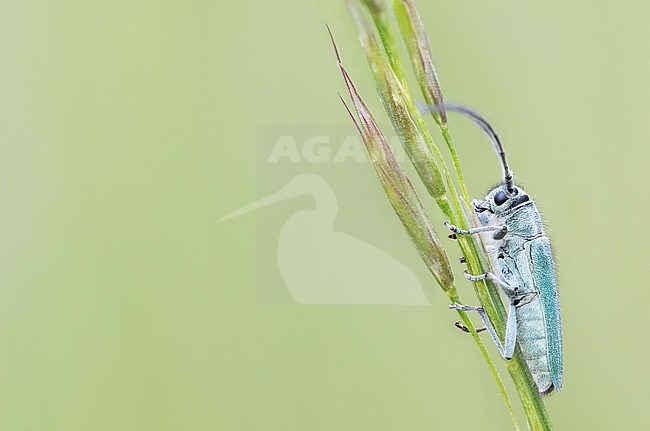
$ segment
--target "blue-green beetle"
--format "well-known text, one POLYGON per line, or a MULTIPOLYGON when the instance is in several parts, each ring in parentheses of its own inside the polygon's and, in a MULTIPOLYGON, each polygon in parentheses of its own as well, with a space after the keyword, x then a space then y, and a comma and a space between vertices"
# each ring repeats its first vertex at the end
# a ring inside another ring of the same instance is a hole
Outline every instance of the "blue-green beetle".
POLYGON ((517 340, 540 393, 545 394, 561 390, 563 378, 562 326, 554 260, 549 240, 544 231, 540 215, 534 203, 521 187, 515 185, 513 175, 509 167, 503 147, 495 130, 480 114, 463 105, 447 102, 443 105, 427 106, 427 111, 450 111, 460 113, 468 117, 489 136, 499 157, 503 171, 504 182, 489 191, 482 200, 473 200, 472 205, 480 225, 466 231, 446 223, 449 229, 457 235, 470 235, 479 234, 485 242, 493 272, 477 275, 464 274, 471 282, 488 278, 501 287, 509 301, 509 307, 504 344, 500 340, 482 308, 453 304, 449 308, 467 311, 477 311, 482 319, 503 357, 507 359, 512 358, 517 340))

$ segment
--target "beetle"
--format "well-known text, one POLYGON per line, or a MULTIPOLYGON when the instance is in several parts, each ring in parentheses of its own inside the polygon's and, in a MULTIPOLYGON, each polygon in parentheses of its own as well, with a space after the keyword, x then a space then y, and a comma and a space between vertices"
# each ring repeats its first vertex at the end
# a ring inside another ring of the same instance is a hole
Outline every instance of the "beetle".
POLYGON ((487 278, 500 287, 509 301, 509 307, 504 342, 502 343, 482 307, 475 307, 453 303, 451 309, 477 312, 505 360, 513 357, 517 341, 540 393, 549 394, 554 390, 559 392, 562 388, 563 376, 562 326, 557 282, 554 259, 549 239, 545 233, 540 214, 532 199, 521 186, 515 184, 513 174, 509 167, 503 146, 495 130, 485 118, 475 111, 461 104, 446 102, 441 105, 427 106, 428 112, 450 111, 465 115, 481 128, 489 137, 497 153, 503 172, 503 182, 490 190, 482 200, 472 200, 472 206, 480 225, 465 231, 446 222, 446 226, 456 235, 480 235, 484 241, 493 272, 476 275, 471 275, 465 270, 465 277, 473 283, 487 278))

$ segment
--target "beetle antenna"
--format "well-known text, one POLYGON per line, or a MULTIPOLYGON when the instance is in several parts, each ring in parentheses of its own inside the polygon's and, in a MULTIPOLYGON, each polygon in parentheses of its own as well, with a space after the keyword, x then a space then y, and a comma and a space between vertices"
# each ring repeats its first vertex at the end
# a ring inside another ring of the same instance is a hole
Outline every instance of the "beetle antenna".
POLYGON ((466 116, 482 129, 488 136, 491 141, 500 160, 502 166, 506 190, 511 193, 514 189, 514 180, 512 172, 509 167, 504 149, 499 137, 495 130, 491 125, 484 117, 474 110, 462 104, 451 102, 444 102, 443 104, 433 105, 429 104, 421 105, 419 110, 423 113, 439 112, 448 111, 459 113, 466 116))

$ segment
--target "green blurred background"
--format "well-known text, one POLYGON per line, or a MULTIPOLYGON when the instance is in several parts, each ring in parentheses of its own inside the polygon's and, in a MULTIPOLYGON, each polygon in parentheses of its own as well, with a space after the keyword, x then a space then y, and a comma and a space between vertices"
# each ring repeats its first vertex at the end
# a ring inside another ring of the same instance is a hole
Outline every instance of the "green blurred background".
MULTIPOLYGON (((331 25, 351 73, 373 108, 379 108, 372 83, 342 0, 301 2, 9 1, 0 3, 0 161, 2 264, 0 283, 0 430, 501 430, 513 427, 485 364, 470 339, 455 330, 445 295, 434 286, 402 231, 369 167, 359 171, 357 203, 341 199, 336 228, 375 244, 412 269, 427 290, 430 305, 306 305, 261 302, 258 262, 268 257, 260 222, 277 217, 276 232, 294 210, 314 206, 308 199, 296 199, 216 225, 218 218, 259 198, 258 131, 277 126, 350 125, 335 91, 343 90, 324 25, 331 25)), ((546 402, 557 429, 645 429, 648 425, 647 401, 650 396, 647 335, 649 291, 645 277, 649 236, 647 183, 650 154, 650 57, 648 53, 650 6, 647 2, 420 1, 416 2, 428 30, 446 98, 473 105, 491 119, 505 141, 514 171, 538 200, 555 246, 559 269, 565 344, 565 389, 546 402)), ((464 120, 451 121, 472 194, 478 196, 498 179, 498 168, 488 142, 464 120)), ((464 299, 472 303, 471 288, 459 280, 464 299)))

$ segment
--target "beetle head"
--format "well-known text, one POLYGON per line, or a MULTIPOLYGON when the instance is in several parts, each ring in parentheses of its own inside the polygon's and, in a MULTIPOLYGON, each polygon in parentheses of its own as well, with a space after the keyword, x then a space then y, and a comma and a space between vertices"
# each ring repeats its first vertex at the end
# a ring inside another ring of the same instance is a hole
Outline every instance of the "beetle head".
POLYGON ((483 200, 474 200, 472 203, 474 209, 481 218, 490 217, 487 215, 498 215, 515 208, 530 201, 530 198, 521 187, 515 185, 509 192, 504 184, 500 184, 489 191, 483 200))

